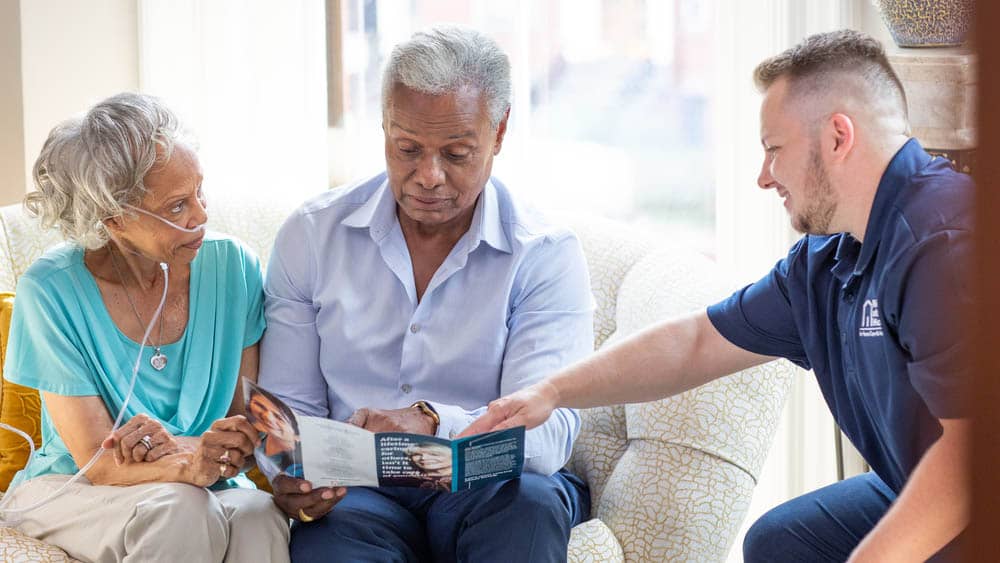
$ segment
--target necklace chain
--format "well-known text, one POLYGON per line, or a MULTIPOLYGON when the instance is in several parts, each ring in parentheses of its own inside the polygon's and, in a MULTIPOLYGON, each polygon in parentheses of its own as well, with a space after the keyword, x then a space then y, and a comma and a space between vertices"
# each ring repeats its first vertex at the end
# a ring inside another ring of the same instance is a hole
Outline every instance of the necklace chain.
MULTIPOLYGON (((144 327, 144 322, 132 297, 129 292, 123 275, 118 265, 113 251, 109 247, 109 253, 113 267, 122 284, 122 288, 133 311, 138 321, 140 327, 144 327)), ((159 318, 159 331, 158 340, 159 344, 153 344, 154 350, 154 357, 162 355, 160 349, 162 344, 163 324, 163 316, 162 312, 159 318)))

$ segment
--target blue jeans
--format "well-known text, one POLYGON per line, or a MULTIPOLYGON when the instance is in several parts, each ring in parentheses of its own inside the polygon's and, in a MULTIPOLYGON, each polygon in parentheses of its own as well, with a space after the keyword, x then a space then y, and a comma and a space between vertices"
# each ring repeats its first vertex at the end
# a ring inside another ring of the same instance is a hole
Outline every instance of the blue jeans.
MULTIPOLYGON (((883 516, 897 496, 873 471, 828 486, 781 504, 763 515, 749 530, 743 544, 744 563, 771 562, 845 562, 853 550, 883 516)), ((929 560, 935 562, 958 561, 958 537, 929 560)))
POLYGON ((292 525, 290 547, 292 562, 336 562, 502 561, 566 561, 570 528, 589 518, 590 504, 589 490, 584 482, 568 472, 562 471, 550 477, 526 473, 518 479, 457 493, 439 492, 416 488, 352 488, 327 516, 310 523, 297 522, 292 525))

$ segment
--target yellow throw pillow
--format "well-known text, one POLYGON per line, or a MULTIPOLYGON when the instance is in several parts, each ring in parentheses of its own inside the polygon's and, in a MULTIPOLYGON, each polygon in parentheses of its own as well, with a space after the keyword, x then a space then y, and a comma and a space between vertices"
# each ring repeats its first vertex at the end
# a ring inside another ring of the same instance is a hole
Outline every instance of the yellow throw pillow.
MULTIPOLYGON (((0 377, 0 421, 23 431, 31 435, 37 448, 41 444, 40 399, 37 390, 8 382, 0 377)), ((15 473, 25 466, 30 449, 26 441, 20 436, 7 430, 0 429, 0 490, 6 490, 15 473)), ((6 352, 11 316, 14 304, 14 293, 0 292, 0 375, 2 373, 6 352)))

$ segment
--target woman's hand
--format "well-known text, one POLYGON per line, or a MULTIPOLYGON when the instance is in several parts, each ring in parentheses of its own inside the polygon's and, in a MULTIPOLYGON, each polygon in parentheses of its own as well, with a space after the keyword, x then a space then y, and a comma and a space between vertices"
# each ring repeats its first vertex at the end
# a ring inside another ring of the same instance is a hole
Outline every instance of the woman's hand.
POLYGON ((145 414, 138 414, 105 438, 101 445, 104 449, 113 451, 116 464, 120 465, 125 464, 156 461, 166 455, 180 452, 182 448, 177 439, 158 421, 145 414))
POLYGON ((259 434, 241 414, 216 421, 202 436, 192 459, 190 482, 198 486, 208 486, 221 479, 229 478, 238 474, 246 463, 252 459, 254 448, 260 444, 259 434))

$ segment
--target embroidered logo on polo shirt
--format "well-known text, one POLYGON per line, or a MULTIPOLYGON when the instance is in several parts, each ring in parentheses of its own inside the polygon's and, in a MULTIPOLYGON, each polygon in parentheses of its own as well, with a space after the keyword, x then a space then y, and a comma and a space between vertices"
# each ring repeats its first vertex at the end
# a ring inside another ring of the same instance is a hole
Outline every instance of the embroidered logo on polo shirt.
POLYGON ((877 299, 871 299, 863 302, 861 325, 859 329, 859 336, 864 337, 879 337, 883 335, 881 320, 879 311, 879 307, 877 299))

